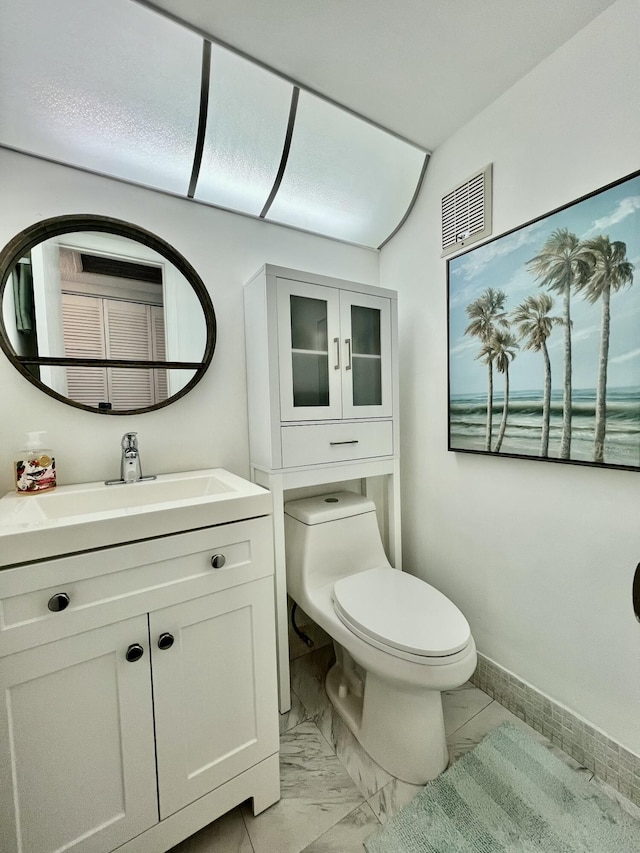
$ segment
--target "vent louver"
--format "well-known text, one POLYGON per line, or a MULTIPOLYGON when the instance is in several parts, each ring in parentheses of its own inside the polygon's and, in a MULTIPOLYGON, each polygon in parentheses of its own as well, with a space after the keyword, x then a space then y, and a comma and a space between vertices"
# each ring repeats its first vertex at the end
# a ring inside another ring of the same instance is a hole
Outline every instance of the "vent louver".
POLYGON ((127 279, 142 281, 154 284, 162 285, 162 268, 104 256, 100 256, 81 253, 82 271, 86 273, 91 273, 127 279))
POLYGON ((491 234, 491 187, 492 169, 490 164, 442 197, 442 256, 491 234))

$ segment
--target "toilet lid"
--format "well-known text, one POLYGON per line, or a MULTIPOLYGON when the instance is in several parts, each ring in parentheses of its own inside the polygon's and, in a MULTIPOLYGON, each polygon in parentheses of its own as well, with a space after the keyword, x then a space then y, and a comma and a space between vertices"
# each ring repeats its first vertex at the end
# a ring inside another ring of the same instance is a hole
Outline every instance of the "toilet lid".
POLYGON ((388 567, 367 570, 341 579, 334 584, 333 591, 334 607, 338 616, 359 635, 398 650, 428 657, 440 657, 454 654, 467 646, 471 637, 470 627, 465 617, 449 599, 429 584, 411 575, 388 567))

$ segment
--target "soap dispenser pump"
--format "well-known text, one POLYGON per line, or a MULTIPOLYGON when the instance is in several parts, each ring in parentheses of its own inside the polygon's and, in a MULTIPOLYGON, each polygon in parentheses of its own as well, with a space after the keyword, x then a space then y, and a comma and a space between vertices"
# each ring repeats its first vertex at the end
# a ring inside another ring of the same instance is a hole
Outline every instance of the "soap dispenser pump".
POLYGON ((26 494, 46 491, 56 487, 56 477, 55 460, 50 450, 45 449, 42 436, 46 435, 45 431, 26 432, 25 448, 19 459, 15 463, 15 475, 16 491, 21 494, 26 494))

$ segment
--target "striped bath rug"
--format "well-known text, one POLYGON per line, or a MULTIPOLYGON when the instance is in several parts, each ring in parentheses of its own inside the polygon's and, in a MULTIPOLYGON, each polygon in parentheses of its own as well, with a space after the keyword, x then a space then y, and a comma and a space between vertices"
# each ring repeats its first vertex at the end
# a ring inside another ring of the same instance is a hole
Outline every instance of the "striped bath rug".
POLYGON ((367 853, 528 853, 640 853, 640 824, 579 773, 571 769, 525 732, 506 722, 493 731, 474 749, 465 755, 425 788, 380 830, 365 842, 367 853))

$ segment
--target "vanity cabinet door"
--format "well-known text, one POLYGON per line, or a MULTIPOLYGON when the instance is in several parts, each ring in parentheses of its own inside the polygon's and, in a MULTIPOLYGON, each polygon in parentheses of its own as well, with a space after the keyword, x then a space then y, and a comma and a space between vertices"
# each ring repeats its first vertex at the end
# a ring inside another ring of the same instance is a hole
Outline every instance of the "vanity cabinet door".
POLYGON ((269 577, 149 613, 157 746, 158 782, 160 815, 163 819, 276 752, 279 748, 275 651, 275 634, 272 578, 269 577))
POLYGON ((0 658, 0 849, 5 853, 52 853, 63 850, 72 853, 107 853, 158 822, 155 782, 155 770, 147 616, 141 616, 0 658), (140 644, 143 654, 135 663, 127 661, 127 650, 131 644, 140 644))

